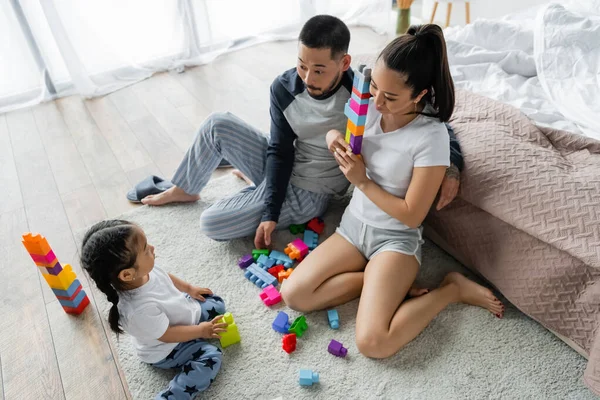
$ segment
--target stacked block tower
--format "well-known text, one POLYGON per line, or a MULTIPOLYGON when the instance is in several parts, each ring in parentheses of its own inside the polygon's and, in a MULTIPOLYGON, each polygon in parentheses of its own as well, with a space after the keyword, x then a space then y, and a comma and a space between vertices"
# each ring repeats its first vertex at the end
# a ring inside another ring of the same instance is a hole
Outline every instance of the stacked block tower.
POLYGON ((345 137, 345 141, 350 144, 353 153, 357 155, 361 155, 362 142, 369 102, 371 95, 369 90, 371 77, 371 69, 366 69, 364 65, 360 65, 358 69, 354 71, 354 77, 351 97, 345 106, 345 114, 348 118, 347 128, 345 137))
POLYGON ((50 247, 45 237, 38 234, 27 233, 22 236, 22 243, 35 263, 39 268, 42 275, 54 293, 66 312, 72 314, 80 315, 89 303, 89 299, 82 288, 81 284, 76 278, 76 274, 72 271, 72 267, 68 264, 62 267, 53 251, 50 247))

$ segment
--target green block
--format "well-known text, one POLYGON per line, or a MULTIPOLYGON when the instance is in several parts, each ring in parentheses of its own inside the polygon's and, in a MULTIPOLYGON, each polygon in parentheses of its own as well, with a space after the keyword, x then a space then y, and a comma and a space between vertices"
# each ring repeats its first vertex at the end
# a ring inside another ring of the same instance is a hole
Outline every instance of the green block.
POLYGON ((305 224, 292 224, 294 225, 290 225, 289 229, 292 234, 295 234, 304 233, 306 226, 305 224))
POLYGON ((227 311, 224 315, 220 323, 228 323, 227 332, 220 333, 220 342, 222 347, 224 348, 241 341, 237 325, 236 324, 231 313, 227 311))
POLYGON ((252 255, 254 260, 257 261, 261 254, 262 255, 269 256, 269 250, 267 249, 258 250, 260 249, 255 249, 253 250, 252 251, 252 255))
POLYGON ((302 337, 308 326, 307 325, 305 316, 301 316, 296 318, 288 330, 288 332, 293 333, 295 333, 297 337, 302 337))

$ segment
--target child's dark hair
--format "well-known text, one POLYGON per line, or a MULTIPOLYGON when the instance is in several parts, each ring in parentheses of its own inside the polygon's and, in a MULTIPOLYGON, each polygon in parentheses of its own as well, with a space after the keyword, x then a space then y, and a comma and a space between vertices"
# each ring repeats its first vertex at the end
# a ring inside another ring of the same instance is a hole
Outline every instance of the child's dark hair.
POLYGON ((341 55, 345 55, 348 51, 350 40, 350 31, 344 22, 338 18, 330 15, 318 15, 309 19, 304 25, 299 36, 299 41, 307 47, 313 49, 331 49, 331 58, 333 59, 341 55))
POLYGON ((109 313, 108 319, 111 330, 118 334, 123 333, 119 323, 119 314, 117 305, 119 301, 118 291, 127 290, 127 285, 119 279, 118 275, 122 270, 135 267, 137 252, 131 244, 135 232, 133 223, 123 220, 108 220, 97 223, 87 231, 82 241, 81 258, 81 265, 98 287, 107 297, 108 301, 113 304, 109 313))
POLYGON ((425 89, 429 90, 423 99, 431 104, 438 114, 434 116, 446 123, 452 115, 455 103, 454 85, 449 68, 445 41, 442 30, 438 25, 426 24, 427 25, 412 26, 408 29, 407 33, 398 37, 388 44, 377 58, 384 62, 387 68, 397 71, 407 78, 405 84, 411 88, 414 98, 425 89))

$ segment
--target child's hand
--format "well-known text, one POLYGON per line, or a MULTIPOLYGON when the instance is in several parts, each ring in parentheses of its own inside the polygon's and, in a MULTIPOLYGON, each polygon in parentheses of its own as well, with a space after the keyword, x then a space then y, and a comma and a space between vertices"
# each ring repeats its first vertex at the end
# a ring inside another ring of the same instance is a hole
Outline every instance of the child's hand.
POLYGON ((366 172, 366 168, 362 159, 350 151, 345 151, 337 150, 334 154, 337 162, 340 166, 340 169, 351 183, 360 189, 363 185, 369 181, 366 172))
POLYGON ((335 154, 336 149, 341 149, 339 150, 345 151, 350 150, 349 144, 345 142, 343 135, 337 130, 331 130, 327 133, 326 140, 327 146, 330 151, 335 154))
POLYGON ((226 332, 227 323, 221 322, 223 317, 222 315, 216 317, 211 321, 201 322, 198 326, 198 338, 213 339, 220 339, 219 333, 226 332))
POLYGON ((192 298, 199 300, 203 302, 206 300, 203 296, 204 295, 212 295, 213 293, 210 289, 206 288, 197 287, 192 285, 189 290, 188 293, 192 298))

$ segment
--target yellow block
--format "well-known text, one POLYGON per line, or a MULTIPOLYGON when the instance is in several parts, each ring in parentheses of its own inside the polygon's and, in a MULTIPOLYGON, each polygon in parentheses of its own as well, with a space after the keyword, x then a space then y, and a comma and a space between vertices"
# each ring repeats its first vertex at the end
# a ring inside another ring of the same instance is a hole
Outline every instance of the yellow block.
POLYGON ((220 322, 228 324, 227 331, 220 334, 220 342, 222 347, 224 348, 241 341, 240 335, 237 326, 231 313, 227 311, 224 315, 220 322))
POLYGON ((362 136, 364 133, 365 125, 357 126, 349 119, 347 125, 347 131, 349 130, 350 132, 354 134, 354 136, 362 136))
POLYGON ((346 143, 350 143, 351 136, 351 132, 348 128, 346 131, 345 139, 346 143))
POLYGON ((72 267, 67 263, 63 268, 63 269, 58 275, 44 274, 42 275, 50 287, 54 289, 67 290, 72 283, 76 278, 76 274, 72 271, 72 267))

